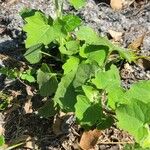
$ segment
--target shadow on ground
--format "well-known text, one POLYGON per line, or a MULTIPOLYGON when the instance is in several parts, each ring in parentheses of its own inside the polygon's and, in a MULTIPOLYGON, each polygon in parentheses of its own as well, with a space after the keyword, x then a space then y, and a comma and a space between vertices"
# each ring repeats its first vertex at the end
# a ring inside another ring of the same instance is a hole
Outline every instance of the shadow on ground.
MULTIPOLYGON (((37 147, 41 149, 42 150, 58 148, 62 145, 61 144, 60 135, 58 138, 53 132, 52 127, 53 121, 53 117, 51 118, 46 119, 41 117, 36 113, 38 109, 42 106, 43 106, 43 97, 42 97, 38 94, 36 94, 31 97, 27 94, 27 88, 24 84, 17 80, 6 79, 6 76, 2 75, 0 75, 0 92, 5 94, 9 97, 11 97, 11 101, 8 107, 2 113, 4 114, 5 118, 4 122, 5 134, 6 143, 12 145, 22 142, 24 142, 27 140, 31 140, 32 149, 37 149, 37 147), (33 113, 32 111, 31 113, 26 113, 24 109, 25 105, 27 104, 29 100, 31 100, 33 113)), ((10 34, 6 34, 9 32, 6 32, 0 35, 1 39, 5 37, 5 36, 10 37, 10 39, 6 40, 2 42, 0 40, 0 58, 1 66, 5 65, 6 66, 12 68, 16 67, 17 62, 18 61, 22 61, 23 57, 24 48, 22 42, 23 40, 18 37, 17 38, 13 38, 12 39, 10 34), (11 61, 15 59, 16 62, 11 61)), ((21 146, 21 149, 31 149, 26 144, 23 146, 21 146)), ((17 29, 16 32, 18 32, 17 29)), ((21 35, 20 38, 22 38, 21 35)))

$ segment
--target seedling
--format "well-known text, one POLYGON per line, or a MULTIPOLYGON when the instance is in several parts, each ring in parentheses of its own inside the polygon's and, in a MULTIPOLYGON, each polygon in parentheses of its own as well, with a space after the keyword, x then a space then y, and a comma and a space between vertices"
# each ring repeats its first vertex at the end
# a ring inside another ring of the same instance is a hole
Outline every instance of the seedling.
MULTIPOLYGON (((25 43, 27 50, 24 55, 28 62, 33 65, 38 63, 40 67, 37 71, 37 75, 36 79, 39 86, 39 93, 43 96, 49 96, 53 101, 39 110, 48 117, 59 111, 68 112, 74 112, 77 121, 81 126, 87 130, 91 128, 104 129, 108 128, 112 125, 115 124, 121 129, 125 130, 134 137, 136 142, 143 148, 150 148, 150 129, 149 131, 150 117, 148 116, 150 109, 150 81, 141 81, 134 83, 128 90, 122 87, 119 71, 117 67, 119 61, 124 60, 129 62, 134 62, 137 57, 132 51, 122 48, 111 43, 107 38, 99 36, 93 29, 88 26, 85 26, 81 19, 73 14, 62 14, 62 7, 63 1, 59 2, 55 0, 57 16, 55 19, 50 16, 46 16, 43 12, 36 10, 25 10, 21 15, 25 22, 23 29, 27 36, 25 43), (49 57, 50 61, 45 63, 44 59, 49 57), (117 59, 112 57, 114 53, 118 55, 117 59), (59 64, 59 69, 55 66, 59 64)), ((77 9, 81 7, 85 4, 86 0, 70 0, 69 2, 77 9)))

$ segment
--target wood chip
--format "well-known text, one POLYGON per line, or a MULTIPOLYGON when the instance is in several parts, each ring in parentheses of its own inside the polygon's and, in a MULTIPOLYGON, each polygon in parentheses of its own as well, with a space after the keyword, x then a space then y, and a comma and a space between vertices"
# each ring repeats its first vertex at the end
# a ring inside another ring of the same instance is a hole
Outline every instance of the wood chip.
POLYGON ((93 130, 87 131, 84 132, 81 138, 79 145, 83 150, 89 150, 93 149, 97 142, 99 137, 100 137, 101 133, 102 132, 96 129, 93 130))

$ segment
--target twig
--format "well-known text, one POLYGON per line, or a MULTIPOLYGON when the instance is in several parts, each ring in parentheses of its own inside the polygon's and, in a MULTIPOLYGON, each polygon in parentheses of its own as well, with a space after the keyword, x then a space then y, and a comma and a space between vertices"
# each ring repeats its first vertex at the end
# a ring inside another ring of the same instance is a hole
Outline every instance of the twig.
POLYGON ((30 86, 26 84, 19 78, 16 79, 26 87, 30 86))
POLYGON ((106 145, 110 145, 123 144, 134 144, 134 142, 101 142, 97 144, 101 145, 99 144, 103 145, 101 144, 106 145))

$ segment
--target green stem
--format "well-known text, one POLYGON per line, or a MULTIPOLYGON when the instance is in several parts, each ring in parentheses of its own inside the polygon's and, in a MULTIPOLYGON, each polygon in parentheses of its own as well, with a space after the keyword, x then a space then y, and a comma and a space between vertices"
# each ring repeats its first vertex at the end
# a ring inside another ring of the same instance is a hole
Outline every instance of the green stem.
POLYGON ((62 61, 62 60, 56 57, 49 54, 45 52, 41 51, 40 53, 41 53, 50 57, 56 60, 57 61, 63 62, 62 61))
POLYGON ((22 143, 16 144, 5 149, 6 150, 11 150, 20 146, 26 143, 22 142, 22 143))
POLYGON ((138 56, 135 58, 140 59, 145 58, 146 59, 150 59, 150 56, 138 56))
POLYGON ((106 68, 105 67, 108 62, 110 56, 112 52, 111 50, 106 57, 104 62, 102 66, 102 70, 106 68))
POLYGON ((54 0, 55 8, 57 18, 62 18, 63 10, 63 0, 54 0))

